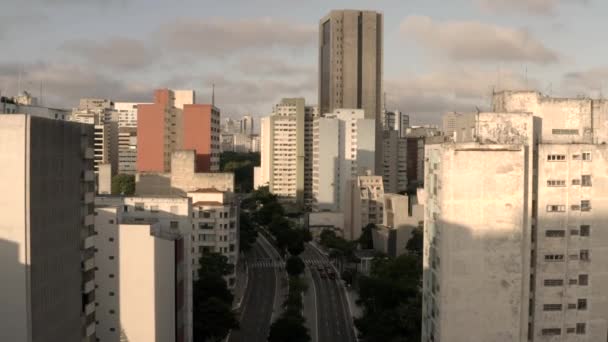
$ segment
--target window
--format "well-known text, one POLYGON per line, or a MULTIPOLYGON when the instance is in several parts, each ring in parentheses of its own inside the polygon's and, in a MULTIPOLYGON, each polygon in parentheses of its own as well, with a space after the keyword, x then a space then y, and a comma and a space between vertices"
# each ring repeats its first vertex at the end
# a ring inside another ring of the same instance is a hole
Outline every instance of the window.
POLYGON ((578 236, 579 234, 579 230, 575 229, 571 229, 570 231, 570 235, 573 236, 578 236))
POLYGON ((113 239, 115 238, 112 237, 108 238, 108 240, 109 242, 113 242, 115 240, 113 239))
POLYGON ((588 200, 581 200, 581 211, 590 211, 591 207, 590 205, 590 201, 588 200))
POLYGON ((587 310, 587 300, 585 299, 578 299, 577 304, 577 309, 580 310, 587 310))
POLYGON ((550 287, 555 286, 562 286, 563 284, 563 279, 545 279, 544 282, 544 286, 550 287))
POLYGON ((585 161, 590 161, 592 160, 591 153, 589 152, 583 152, 582 155, 582 160, 585 161))
POLYGON ((573 160, 580 160, 580 154, 573 154, 572 157, 573 160))
POLYGON ((114 274, 109 274, 109 278, 114 278, 114 274))
POLYGON ((564 180, 547 180, 547 186, 552 187, 562 187, 566 185, 566 181, 564 180))
POLYGON ((114 292, 110 291, 109 294, 109 296, 113 296, 116 294, 114 292))
POLYGON ((544 304, 543 306, 543 310, 546 311, 561 311, 562 309, 562 304, 544 304))
POLYGON ((577 279, 569 279, 569 285, 577 285, 578 282, 577 279))
POLYGON ((583 186, 590 187, 591 185, 591 175, 582 175, 581 180, 581 185, 583 186))
POLYGON ((230 244, 229 249, 230 252, 234 252, 235 250, 235 246, 234 244, 230 244))
POLYGON ((142 202, 137 202, 134 204, 135 210, 136 211, 144 211, 144 203, 142 202))
POLYGON ((109 260, 114 260, 114 256, 109 256, 109 260))
POLYGON ((586 237, 590 236, 590 226, 588 225, 581 225, 580 228, 580 236, 584 236, 586 237))
POLYGON ((548 161, 565 161, 566 158, 565 157, 567 156, 563 155, 554 154, 552 155, 548 155, 547 158, 548 161))
POLYGON ((575 309, 577 308, 577 304, 571 303, 568 304, 568 309, 575 309))
POLYGON ((579 185, 581 184, 581 180, 579 179, 572 179, 572 185, 579 185))
POLYGON ((153 205, 151 206, 150 207, 150 211, 153 213, 158 213, 159 209, 158 205, 153 205))
POLYGON ((567 328, 566 332, 570 334, 571 333, 575 333, 575 328, 567 328))
POLYGON ((586 332, 586 324, 584 323, 577 323, 576 326, 576 334, 585 334, 586 332))
POLYGON ((589 251, 587 250, 580 250, 580 260, 583 261, 589 261, 589 251))
POLYGON ((109 222, 109 224, 114 224, 114 220, 112 219, 110 219, 109 222))
POLYGON ((545 261, 552 262, 559 262, 564 260, 564 255, 562 254, 549 254, 545 255, 545 261))
POLYGON ((579 133, 578 129, 552 129, 552 134, 555 135, 578 135, 579 133))
POLYGON ((581 286, 587 286, 588 284, 588 275, 586 274, 580 274, 578 278, 578 285, 581 286))
POLYGON ((176 229, 180 226, 179 225, 178 221, 170 221, 170 228, 175 229, 176 229))
POLYGON ((547 212, 565 212, 565 206, 563 205, 547 205, 547 212))
POLYGON ((577 211, 581 210, 581 209, 580 205, 571 205, 571 210, 573 211, 577 211))
POLYGON ((128 207, 129 206, 125 205, 123 207, 123 212, 128 212, 128 207))
POLYGON ((544 233, 546 233, 546 237, 564 237, 565 235, 565 231, 563 230, 548 230, 544 233))
POLYGON ((546 329, 542 329, 542 331, 541 332, 543 336, 552 336, 561 335, 561 329, 559 328, 548 328, 546 329))

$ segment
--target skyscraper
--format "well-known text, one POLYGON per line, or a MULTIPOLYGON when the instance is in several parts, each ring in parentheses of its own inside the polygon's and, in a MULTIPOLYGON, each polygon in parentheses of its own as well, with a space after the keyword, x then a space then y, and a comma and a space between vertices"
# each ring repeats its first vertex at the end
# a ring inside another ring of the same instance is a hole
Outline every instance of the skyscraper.
POLYGON ((254 130, 254 120, 252 116, 246 115, 240 120, 240 133, 247 135, 252 135, 254 130))
MULTIPOLYGON (((379 151, 382 146, 382 92, 383 58, 383 14, 373 11, 343 10, 334 10, 320 20, 319 27, 319 93, 318 102, 321 114, 329 113, 338 108, 364 109, 366 119, 376 119, 376 146, 379 151)), ((376 157, 376 168, 380 167, 382 156, 380 152, 376 157)))

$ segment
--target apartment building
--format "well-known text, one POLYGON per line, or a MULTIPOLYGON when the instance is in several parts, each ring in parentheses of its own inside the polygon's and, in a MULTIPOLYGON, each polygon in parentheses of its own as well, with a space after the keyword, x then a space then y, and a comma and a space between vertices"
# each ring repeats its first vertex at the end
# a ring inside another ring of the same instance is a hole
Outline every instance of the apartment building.
POLYGON ((136 165, 137 161, 137 127, 122 126, 118 128, 118 174, 135 174, 137 171, 136 165))
MULTIPOLYGON (((159 282, 178 284, 180 279, 183 279, 184 289, 177 289, 184 292, 186 296, 185 305, 182 321, 185 332, 185 341, 191 341, 192 323, 192 288, 195 271, 194 266, 195 262, 192 251, 192 201, 189 197, 175 195, 175 196, 146 195, 126 197, 116 196, 98 196, 95 201, 95 207, 98 213, 105 210, 105 215, 119 215, 115 218, 109 217, 107 222, 100 221, 101 227, 106 227, 110 230, 104 234, 115 232, 122 238, 122 224, 140 226, 139 231, 145 230, 147 234, 159 237, 166 236, 165 232, 171 235, 181 235, 178 239, 183 246, 174 247, 183 251, 183 263, 179 263, 179 279, 175 278, 175 272, 162 273, 155 270, 156 277, 166 277, 166 279, 158 279, 159 282), (141 224, 157 227, 161 232, 160 236, 141 224), (105 208, 118 208, 115 210, 110 210, 105 208), (116 222, 120 223, 117 228, 116 222)), ((155 264, 146 264, 140 257, 136 260, 149 268, 141 271, 142 276, 147 276, 155 264)), ((106 242, 114 242, 117 249, 105 249, 110 253, 122 251, 122 246, 118 246, 117 240, 109 241, 111 235, 106 242)), ((119 283, 108 282, 108 286, 125 286, 129 287, 136 286, 131 283, 120 284, 123 280, 119 278, 119 283)), ((164 263, 174 264, 175 259, 165 260, 161 264, 157 264, 159 271, 165 267, 171 267, 164 263)), ((156 239, 141 242, 148 245, 152 244, 163 245, 164 241, 156 239)), ((117 263, 112 264, 122 266, 122 255, 114 254, 117 263)), ((155 256, 166 255, 167 249, 160 249, 155 256)), ((99 273, 103 279, 112 278, 109 273, 99 273)), ((159 326, 170 328, 169 322, 158 322, 159 326)), ((114 321, 109 321, 104 324, 118 329, 114 321)), ((137 335, 146 333, 140 330, 145 327, 136 327, 137 335)), ((138 317, 128 317, 132 324, 139 324, 133 321, 138 317)), ((162 302, 153 302, 145 305, 162 305, 162 302)), ((138 255, 135 251, 124 252, 128 255, 138 255)), ((107 293, 100 293, 103 299, 111 295, 107 293)), ((129 239, 132 248, 138 244, 134 241, 129 239)), ((171 329, 179 330, 181 325, 177 324, 171 329)), ((173 293, 168 289, 163 289, 169 296, 173 293)), ((144 253, 155 253, 154 250, 147 249, 144 253)), ((152 291, 157 291, 148 288, 146 296, 152 291)), ((174 312, 171 306, 164 309, 174 312)), ((138 278, 129 278, 132 283, 138 278)), ((136 262, 128 259, 127 263, 136 262)), ((129 264, 129 269, 136 266, 129 264)), ((133 300, 144 300, 139 297, 133 300)), ((113 339, 116 335, 109 334, 113 339)), ((104 220, 103 215, 98 220, 104 220)), ((132 235, 139 236, 145 233, 132 235)), ((181 307, 176 303, 176 308, 181 307)), ((169 240, 175 240, 169 236, 169 240)), ((150 329, 150 325, 144 328, 150 329)), ((163 315, 168 315, 167 311, 163 315)))
POLYGON ((382 151, 383 155, 383 163, 382 176, 384 184, 384 188, 387 193, 400 193, 407 190, 408 181, 407 176, 408 171, 407 168, 408 161, 407 156, 408 144, 408 140, 399 136, 399 131, 395 130, 383 131, 383 147, 382 151))
POLYGON ((3 166, 0 170, 0 187, 3 195, 0 201, 0 213, 3 219, 0 223, 0 254, 3 290, 0 294, 0 315, 3 319, 0 324, 0 341, 41 341, 92 342, 96 340, 95 313, 94 237, 93 206, 95 186, 95 176, 93 170, 93 128, 87 125, 21 114, 0 115, 0 161, 3 166))
POLYGON ((458 115, 459 114, 455 112, 451 112, 449 113, 445 113, 442 117, 442 127, 444 135, 449 138, 452 139, 456 128, 456 122, 458 115))
MULTIPOLYGON (((220 191, 214 188, 209 188, 205 189, 198 189, 187 194, 192 200, 193 204, 192 214, 193 228, 192 244, 194 268, 200 267, 199 260, 204 254, 212 252, 220 253, 228 258, 228 262, 235 266, 235 271, 230 275, 226 276, 226 281, 231 288, 236 284, 236 266, 238 262, 239 248, 239 207, 237 202, 232 193, 220 191)), ((194 274, 194 280, 198 279, 198 274, 194 274)))
POLYGON ((254 119, 251 115, 246 115, 242 117, 243 118, 239 121, 240 125, 240 133, 245 135, 250 136, 254 133, 254 119))
POLYGON ((197 172, 219 171, 220 131, 220 110, 214 106, 207 104, 195 104, 195 95, 193 90, 178 90, 160 89, 155 91, 153 104, 138 104, 138 129, 137 168, 138 172, 169 172, 171 165, 171 152, 182 149, 191 149, 196 151, 196 168, 197 172))
POLYGON ((118 114, 118 119, 119 127, 137 127, 138 107, 139 103, 123 102, 115 102, 114 105, 114 109, 118 114))
POLYGON ((99 173, 99 166, 103 164, 110 164, 112 167, 112 174, 115 175, 118 171, 118 134, 119 136, 118 127, 117 116, 111 107, 105 107, 110 105, 109 100, 89 99, 81 99, 80 107, 72 112, 70 120, 81 123, 89 124, 94 126, 95 173, 99 173))
POLYGON ((337 109, 332 113, 321 117, 314 121, 313 140, 313 207, 314 211, 332 211, 336 212, 343 211, 349 200, 347 192, 350 188, 352 180, 361 175, 366 175, 368 171, 373 175, 375 171, 375 119, 365 119, 363 110, 357 109, 337 109))
POLYGON ((192 298, 187 295, 187 287, 184 269, 189 260, 185 259, 184 236, 177 230, 163 228, 156 218, 123 217, 123 205, 113 206, 100 206, 96 208, 95 224, 98 233, 96 242, 97 280, 97 341, 119 342, 124 341, 192 341, 191 332, 187 331, 188 308, 191 304, 192 298))
POLYGON ((603 208, 606 204, 605 191, 605 165, 608 109, 608 101, 583 98, 571 99, 551 98, 536 92, 505 92, 494 94, 493 107, 498 113, 461 114, 456 121, 455 143, 427 146, 425 192, 428 197, 425 208, 425 255, 423 341, 448 339, 455 341, 604 341, 608 336, 608 313, 604 281, 608 270, 604 256, 608 241, 597 227, 604 223, 603 208), (502 151, 481 154, 497 143, 509 151, 524 150, 523 160, 518 156, 512 163, 502 164, 513 154, 502 151), (493 306, 471 304, 471 298, 480 299, 492 297, 493 306), (461 198, 463 207, 456 211, 448 208, 461 198), (482 208, 474 207, 478 199, 484 200, 482 208), (464 149, 470 144, 476 144, 474 151, 464 149), (450 176, 461 178, 455 183, 449 181, 450 176), (510 308, 499 317, 500 308, 510 308), (458 303, 463 308, 459 311, 453 311, 458 303), (493 326, 497 322, 507 323, 501 327, 493 326), (472 258, 472 250, 482 254, 472 258), (467 294, 469 285, 476 291, 467 294), (485 321, 482 317, 489 317, 493 323, 485 321), (451 289, 458 284, 457 294, 451 289), (516 223, 514 229, 506 223, 516 223), (521 120, 527 114, 531 119, 521 120), (518 199, 510 198, 517 193, 518 199), (462 179, 466 175, 474 178, 462 179))
POLYGON ((373 175, 369 172, 364 176, 359 176, 350 181, 348 192, 349 197, 347 205, 344 208, 345 215, 344 232, 343 237, 349 240, 355 240, 359 238, 363 228, 369 224, 375 225, 382 222, 383 214, 383 201, 384 191, 382 177, 373 175))
POLYGON ((279 104, 275 105, 272 114, 261 119, 260 145, 261 157, 261 165, 256 171, 255 184, 256 188, 267 185, 272 193, 278 196, 281 200, 294 203, 301 206, 307 205, 311 197, 310 191, 311 187, 306 184, 312 183, 312 173, 307 171, 311 166, 310 162, 312 134, 311 126, 315 116, 318 115, 318 110, 311 106, 306 106, 304 98, 283 98, 279 104))
POLYGON ((372 232, 372 236, 374 249, 387 255, 394 257, 398 256, 406 252, 406 245, 412 236, 412 232, 417 228, 422 228, 424 219, 424 213, 422 205, 415 203, 410 204, 410 202, 415 196, 410 197, 396 194, 385 193, 383 197, 383 216, 381 224, 376 224, 375 228, 372 232))

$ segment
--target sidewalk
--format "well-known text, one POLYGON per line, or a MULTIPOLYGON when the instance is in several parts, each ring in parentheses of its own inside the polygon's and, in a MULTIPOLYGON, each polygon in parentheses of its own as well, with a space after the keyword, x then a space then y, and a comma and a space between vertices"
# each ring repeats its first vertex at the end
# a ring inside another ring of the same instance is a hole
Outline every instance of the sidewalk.
POLYGON ((309 267, 305 268, 304 278, 306 281, 308 286, 308 290, 304 293, 303 298, 303 314, 306 320, 306 327, 308 328, 311 338, 311 342, 318 342, 318 334, 317 325, 318 321, 317 312, 317 301, 315 284, 309 267))
POLYGON ((235 286, 232 291, 234 296, 232 308, 235 309, 240 309, 245 295, 249 277, 248 270, 247 260, 244 256, 240 256, 239 261, 236 267, 236 281, 235 286))
MULTIPOLYGON (((282 314, 283 310, 283 302, 287 296, 288 288, 288 281, 287 274, 283 269, 275 267, 273 270, 275 274, 276 282, 275 281, 276 286, 272 317, 271 319, 273 322, 282 314)), ((282 261, 282 258, 272 245, 266 239, 263 234, 260 234, 258 238, 262 247, 268 254, 273 260, 277 261, 277 259, 282 261)))

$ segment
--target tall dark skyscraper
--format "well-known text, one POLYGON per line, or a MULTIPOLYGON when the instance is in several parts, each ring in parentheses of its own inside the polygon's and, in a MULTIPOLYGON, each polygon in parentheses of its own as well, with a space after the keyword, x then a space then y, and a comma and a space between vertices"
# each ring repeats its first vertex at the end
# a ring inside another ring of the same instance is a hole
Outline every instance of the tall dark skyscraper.
MULTIPOLYGON (((332 111, 337 108, 343 108, 364 109, 366 118, 376 119, 377 153, 382 144, 382 85, 383 63, 383 14, 373 11, 343 10, 334 10, 320 20, 319 31, 319 95, 318 102, 321 115, 332 111)), ((375 165, 381 163, 381 152, 375 165)))

